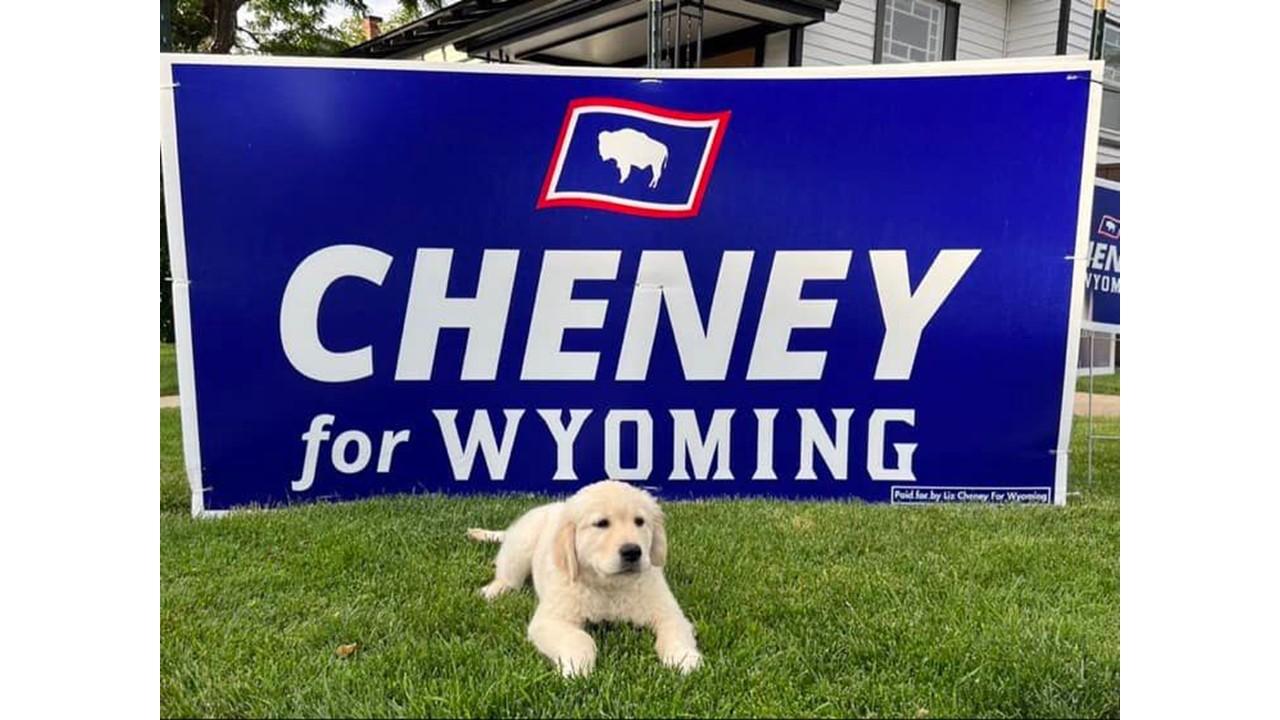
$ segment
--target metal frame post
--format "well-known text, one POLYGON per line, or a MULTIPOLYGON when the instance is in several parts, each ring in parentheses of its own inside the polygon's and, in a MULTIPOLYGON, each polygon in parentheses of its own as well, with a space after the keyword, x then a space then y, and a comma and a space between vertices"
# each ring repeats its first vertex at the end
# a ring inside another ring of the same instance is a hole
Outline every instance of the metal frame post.
POLYGON ((648 45, 646 58, 648 68, 696 68, 702 65, 703 26, 705 15, 705 0, 674 0, 671 12, 666 11, 664 0, 649 0, 647 18, 648 45))
POLYGON ((648 42, 647 67, 653 69, 659 67, 662 42, 662 0, 649 0, 648 13, 648 42))
MULTIPOLYGON (((1087 413, 1086 417, 1087 425, 1086 435, 1087 445, 1087 460, 1086 485, 1092 490, 1094 482, 1094 466, 1093 459, 1095 442, 1101 440, 1109 440, 1120 441, 1120 435, 1099 434, 1095 432, 1093 408, 1094 386, 1094 376, 1095 344, 1098 330, 1087 329, 1088 360, 1086 371, 1088 376, 1087 393, 1087 413)), ((1114 358, 1114 346, 1116 334, 1107 333, 1111 345, 1109 357, 1114 358)))
POLYGON ((1088 378, 1087 421, 1088 425, 1087 436, 1087 484, 1092 490, 1093 486, 1093 454, 1094 432, 1093 418, 1094 372, 1095 359, 1094 344, 1097 332, 1089 329, 1088 355, 1088 378))
POLYGON ((1108 0, 1095 0, 1094 5, 1094 17, 1091 38, 1090 59, 1102 59, 1103 55, 1103 42, 1105 30, 1108 0))

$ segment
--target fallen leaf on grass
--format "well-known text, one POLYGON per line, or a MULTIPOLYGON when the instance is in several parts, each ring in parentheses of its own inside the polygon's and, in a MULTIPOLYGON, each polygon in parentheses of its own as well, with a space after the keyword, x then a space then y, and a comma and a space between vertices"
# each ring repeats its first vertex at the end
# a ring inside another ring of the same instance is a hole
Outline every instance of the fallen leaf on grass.
POLYGON ((347 644, 338 646, 335 653, 339 658, 348 658, 355 654, 358 649, 358 643, 347 644))
POLYGON ((919 708, 914 716, 918 719, 921 719, 929 717, 929 711, 925 708, 919 708))
POLYGON ((792 517, 792 525, 795 529, 805 531, 811 530, 814 526, 814 521, 809 517, 805 515, 797 515, 792 517))

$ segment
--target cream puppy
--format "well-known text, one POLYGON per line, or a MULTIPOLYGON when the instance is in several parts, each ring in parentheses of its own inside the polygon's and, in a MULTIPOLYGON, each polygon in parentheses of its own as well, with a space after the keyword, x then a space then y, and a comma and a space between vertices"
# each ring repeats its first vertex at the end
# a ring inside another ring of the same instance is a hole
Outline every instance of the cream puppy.
POLYGON ((471 528, 467 534, 473 540, 502 543, 495 561, 495 579, 479 591, 489 601, 508 591, 519 588, 531 574, 539 603, 528 629, 528 639, 568 677, 587 675, 593 670, 596 658, 596 644, 583 628, 587 622, 622 621, 650 628, 655 632, 657 653, 662 662, 687 674, 702 663, 692 628, 668 587, 662 569, 668 555, 663 513, 651 495, 626 483, 608 480, 586 486, 566 501, 540 506, 523 515, 503 532, 471 528))

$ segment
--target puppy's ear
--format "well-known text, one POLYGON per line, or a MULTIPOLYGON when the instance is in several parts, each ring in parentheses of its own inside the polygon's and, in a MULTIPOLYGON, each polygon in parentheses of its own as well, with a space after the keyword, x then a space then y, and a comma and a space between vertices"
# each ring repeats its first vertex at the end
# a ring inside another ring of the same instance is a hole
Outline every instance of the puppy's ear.
POLYGON ((656 508, 653 514, 653 538, 650 550, 651 564, 655 567, 662 567, 666 564, 668 552, 667 537, 665 527, 665 516, 660 509, 656 508))
POLYGON ((554 560, 558 568, 568 576, 570 583, 576 583, 579 570, 576 548, 576 532, 574 523, 566 521, 557 534, 554 545, 554 560))

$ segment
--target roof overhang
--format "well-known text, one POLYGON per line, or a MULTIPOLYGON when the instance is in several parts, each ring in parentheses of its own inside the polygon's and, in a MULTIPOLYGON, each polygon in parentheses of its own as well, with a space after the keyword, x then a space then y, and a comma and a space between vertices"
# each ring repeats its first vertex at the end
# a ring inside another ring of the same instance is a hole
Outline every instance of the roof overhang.
MULTIPOLYGON (((642 63, 647 51, 647 0, 462 0, 439 11, 344 52, 347 57, 386 58, 419 57, 435 49, 450 46, 473 57, 488 57, 505 61, 597 65, 625 65, 642 63)), ((777 31, 821 21, 827 12, 837 10, 841 0, 704 0, 705 14, 702 31, 704 43, 745 33, 777 31)), ((665 0, 665 10, 675 11, 675 0, 665 0)))

